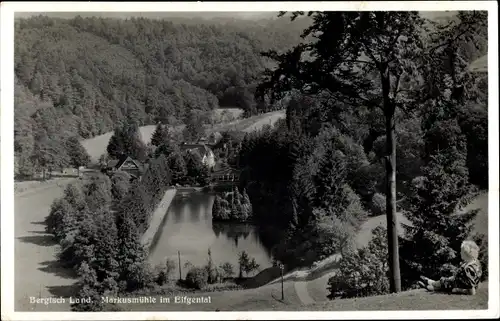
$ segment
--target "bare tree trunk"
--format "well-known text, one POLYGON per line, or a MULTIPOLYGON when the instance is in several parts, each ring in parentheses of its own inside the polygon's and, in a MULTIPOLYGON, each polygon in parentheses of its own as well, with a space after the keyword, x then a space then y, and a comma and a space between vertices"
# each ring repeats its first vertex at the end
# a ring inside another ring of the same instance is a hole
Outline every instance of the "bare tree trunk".
POLYGON ((395 123, 394 114, 386 116, 386 130, 387 140, 386 145, 387 149, 386 164, 386 208, 387 228, 389 265, 391 274, 390 287, 391 285, 391 292, 401 292, 401 284, 399 258, 398 232, 396 210, 396 152, 395 129, 395 123))
POLYGON ((386 156, 385 160, 386 164, 386 210, 387 228, 388 250, 388 260, 391 278, 390 279, 390 289, 392 293, 401 291, 401 284, 399 256, 398 232, 396 210, 396 148, 395 125, 395 106, 389 97, 390 87, 390 79, 388 73, 388 69, 386 69, 384 74, 382 74, 382 86, 384 102, 384 107, 386 127, 386 156))

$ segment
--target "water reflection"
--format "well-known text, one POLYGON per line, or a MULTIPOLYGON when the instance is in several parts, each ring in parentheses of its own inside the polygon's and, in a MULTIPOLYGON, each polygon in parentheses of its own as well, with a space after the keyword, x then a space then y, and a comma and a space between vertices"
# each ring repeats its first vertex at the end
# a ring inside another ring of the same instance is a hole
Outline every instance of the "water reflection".
MULTIPOLYGON (((215 196, 211 194, 199 192, 177 193, 170 206, 162 226, 159 230, 157 240, 151 250, 150 259, 151 263, 156 264, 164 263, 167 256, 178 262, 177 254, 180 250, 182 266, 187 261, 198 266, 206 263, 208 247, 211 249, 213 261, 217 264, 229 262, 236 267, 238 262, 238 253, 244 250, 259 263, 262 268, 272 266, 269 248, 263 245, 258 229, 254 226, 249 224, 216 223, 212 225, 211 214, 212 206, 215 196)), ((182 269, 183 276, 188 272, 182 269)))
MULTIPOLYGON (((257 229, 255 227, 248 224, 240 224, 218 223, 213 223, 212 228, 214 232, 217 237, 225 237, 229 240, 233 241, 236 247, 238 247, 238 243, 240 239, 246 240, 251 233, 257 229)), ((258 240, 255 240, 257 244, 258 240)))

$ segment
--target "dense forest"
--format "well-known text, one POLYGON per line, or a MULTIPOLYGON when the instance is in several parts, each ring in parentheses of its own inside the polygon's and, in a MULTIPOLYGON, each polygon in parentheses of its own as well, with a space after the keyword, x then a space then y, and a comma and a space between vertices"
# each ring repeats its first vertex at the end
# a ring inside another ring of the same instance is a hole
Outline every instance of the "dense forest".
POLYGON ((126 117, 131 117, 141 125, 160 122, 173 125, 185 122, 186 118, 195 116, 206 119, 212 110, 219 107, 242 107, 248 116, 257 112, 254 93, 261 73, 271 62, 259 54, 266 49, 285 50, 298 42, 300 31, 307 25, 302 21, 291 22, 271 19, 258 21, 182 19, 155 20, 142 18, 119 19, 103 18, 84 18, 62 19, 37 16, 17 20, 15 26, 15 151, 19 172, 28 174, 43 167, 67 165, 67 149, 62 142, 69 137, 88 138, 111 131, 126 117))

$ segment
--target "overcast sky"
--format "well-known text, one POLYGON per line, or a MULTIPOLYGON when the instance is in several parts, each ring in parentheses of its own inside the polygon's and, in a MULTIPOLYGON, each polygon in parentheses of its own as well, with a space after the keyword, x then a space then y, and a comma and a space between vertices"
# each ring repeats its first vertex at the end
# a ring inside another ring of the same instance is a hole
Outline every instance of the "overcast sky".
POLYGON ((100 17, 125 18, 132 17, 144 17, 156 19, 179 17, 186 18, 204 18, 209 19, 217 17, 221 17, 245 19, 271 18, 277 16, 279 12, 38 12, 34 13, 26 12, 16 12, 14 17, 28 17, 34 15, 46 15, 51 17, 72 18, 78 15, 85 17, 97 16, 100 17))
MULTIPOLYGON (((34 13, 26 12, 16 12, 15 17, 28 17, 34 15, 46 15, 51 17, 72 18, 78 15, 85 17, 97 16, 100 17, 123 18, 134 17, 144 17, 156 19, 179 17, 186 18, 201 18, 210 19, 220 17, 246 19, 275 18, 279 12, 252 12, 247 12, 38 12, 34 13)), ((457 12, 447 11, 420 11, 421 15, 427 18, 432 19, 444 16, 454 15, 457 12)))

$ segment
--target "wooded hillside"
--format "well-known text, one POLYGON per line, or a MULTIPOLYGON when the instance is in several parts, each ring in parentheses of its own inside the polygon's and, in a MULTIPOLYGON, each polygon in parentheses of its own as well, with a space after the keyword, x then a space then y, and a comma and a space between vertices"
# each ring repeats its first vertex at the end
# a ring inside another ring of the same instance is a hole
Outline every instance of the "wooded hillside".
POLYGON ((15 152, 20 171, 30 171, 44 163, 56 166, 65 164, 64 157, 54 157, 65 153, 64 144, 58 142, 73 136, 88 138, 111 131, 127 116, 144 125, 158 123, 180 124, 193 113, 201 117, 219 106, 241 107, 248 113, 255 113, 256 108, 253 94, 261 72, 269 63, 260 54, 263 50, 274 49, 284 50, 298 43, 300 31, 308 24, 303 21, 292 22, 281 20, 242 21, 226 19, 216 20, 177 19, 159 20, 140 18, 122 19, 77 17, 73 19, 61 19, 39 16, 15 21, 15 152), (50 138, 50 148, 43 142, 50 138))

